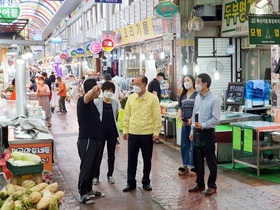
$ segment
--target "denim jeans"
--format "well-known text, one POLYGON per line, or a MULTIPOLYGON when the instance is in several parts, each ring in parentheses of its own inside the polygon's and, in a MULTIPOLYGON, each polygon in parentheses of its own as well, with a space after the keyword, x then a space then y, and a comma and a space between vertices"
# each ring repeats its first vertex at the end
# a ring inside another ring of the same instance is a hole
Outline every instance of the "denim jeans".
POLYGON ((194 166, 193 159, 193 151, 194 145, 193 141, 190 141, 189 138, 190 133, 191 129, 191 126, 182 126, 181 133, 181 143, 180 148, 181 152, 182 162, 183 166, 188 166, 192 167, 194 166))

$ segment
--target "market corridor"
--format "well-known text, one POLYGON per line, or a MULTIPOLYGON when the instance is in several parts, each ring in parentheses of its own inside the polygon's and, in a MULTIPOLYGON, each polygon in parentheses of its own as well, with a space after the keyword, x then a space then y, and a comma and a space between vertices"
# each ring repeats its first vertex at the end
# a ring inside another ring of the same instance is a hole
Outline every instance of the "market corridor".
MULTIPOLYGON (((63 202, 62 209, 73 210, 77 209, 120 210, 145 210, 176 209, 181 210, 185 209, 210 210, 217 209, 225 210, 246 209, 251 210, 266 209, 273 210, 280 209, 280 185, 243 175, 233 171, 219 167, 217 183, 218 188, 217 193, 209 197, 199 193, 189 193, 187 189, 195 184, 195 177, 177 176, 177 170, 180 165, 180 154, 178 150, 173 148, 167 143, 154 145, 153 162, 151 176, 151 182, 153 189, 151 192, 143 191, 141 183, 142 171, 142 158, 139 158, 139 162, 137 176, 137 190, 130 192, 124 194, 122 190, 126 185, 127 149, 127 142, 122 140, 116 149, 116 157, 115 170, 113 175, 116 181, 113 185, 108 184, 106 176, 107 170, 107 154, 105 149, 101 168, 100 185, 94 186, 94 188, 105 193, 105 197, 95 199, 95 204, 87 205, 81 204, 77 202, 79 196, 77 188, 77 183, 80 163, 76 146, 78 131, 76 116, 76 104, 73 102, 66 104, 68 112, 67 114, 60 114, 54 112, 52 118, 52 125, 51 132, 54 136, 59 162, 53 168, 54 180, 57 180, 61 189, 66 191, 66 196, 63 202)), ((208 171, 206 166, 206 172, 208 176, 208 171)))

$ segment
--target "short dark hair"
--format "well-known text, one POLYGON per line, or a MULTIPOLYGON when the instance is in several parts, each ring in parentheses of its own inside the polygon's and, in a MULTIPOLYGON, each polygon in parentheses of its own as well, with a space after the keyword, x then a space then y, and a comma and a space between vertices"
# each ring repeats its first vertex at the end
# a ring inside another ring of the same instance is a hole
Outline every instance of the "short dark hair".
POLYGON ((61 79, 60 75, 59 77, 58 75, 57 80, 61 79))
POLYGON ((205 82, 207 83, 207 87, 208 89, 211 85, 211 78, 208 74, 204 73, 202 73, 197 76, 197 77, 201 79, 202 83, 206 83, 205 82))
POLYGON ((13 79, 11 83, 14 87, 15 85, 15 79, 13 79))
POLYGON ((142 75, 138 76, 142 79, 141 80, 142 83, 147 85, 148 83, 148 78, 146 76, 142 75))
POLYGON ((46 72, 42 72, 42 76, 45 77, 47 77, 47 73, 46 72))
POLYGON ((114 83, 107 81, 103 83, 102 86, 102 91, 104 92, 106 90, 112 90, 114 94, 115 92, 115 87, 114 83))
POLYGON ((86 80, 83 85, 84 86, 84 90, 86 94, 89 90, 90 90, 95 86, 97 85, 96 80, 94 78, 90 78, 86 80))

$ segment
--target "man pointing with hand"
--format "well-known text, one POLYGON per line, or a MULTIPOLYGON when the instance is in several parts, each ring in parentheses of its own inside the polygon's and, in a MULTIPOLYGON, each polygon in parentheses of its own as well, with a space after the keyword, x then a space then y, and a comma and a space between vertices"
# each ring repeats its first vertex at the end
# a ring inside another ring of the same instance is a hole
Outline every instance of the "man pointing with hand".
POLYGON ((133 88, 134 93, 128 97, 124 112, 123 127, 123 139, 128 141, 128 158, 127 181, 127 186, 123 190, 123 192, 127 192, 136 189, 136 176, 138 157, 139 149, 141 149, 144 164, 142 181, 143 189, 149 191, 153 190, 150 184, 150 179, 151 163, 153 148, 153 141, 157 141, 159 138, 159 133, 162 125, 161 122, 161 118, 159 101, 157 96, 147 91, 146 88, 148 81, 147 77, 143 76, 138 76, 135 80, 133 88))

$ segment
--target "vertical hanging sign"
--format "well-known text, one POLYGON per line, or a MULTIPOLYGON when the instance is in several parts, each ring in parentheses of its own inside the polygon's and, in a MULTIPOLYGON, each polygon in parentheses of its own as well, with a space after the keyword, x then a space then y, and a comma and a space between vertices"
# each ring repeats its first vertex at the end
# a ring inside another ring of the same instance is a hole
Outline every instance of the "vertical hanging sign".
POLYGON ((1 13, 0 19, 0 23, 4 23, 8 24, 13 22, 17 20, 20 16, 21 14, 21 8, 20 4, 18 0, 9 0, 3 1, 5 0, 0 0, 0 15, 1 13))

